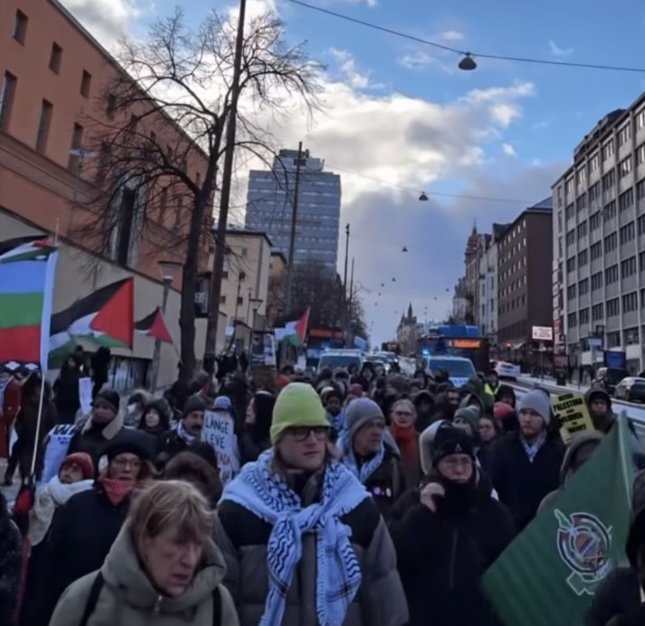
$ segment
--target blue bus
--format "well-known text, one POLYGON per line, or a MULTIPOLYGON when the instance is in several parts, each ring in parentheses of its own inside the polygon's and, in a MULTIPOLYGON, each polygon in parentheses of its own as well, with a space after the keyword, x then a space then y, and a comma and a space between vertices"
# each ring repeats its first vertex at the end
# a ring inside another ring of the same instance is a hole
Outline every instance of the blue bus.
POLYGON ((489 354, 489 344, 487 338, 482 337, 480 329, 476 326, 464 325, 439 325, 429 329, 428 333, 420 338, 418 343, 419 351, 424 356, 437 356, 442 355, 468 358, 473 364, 475 370, 487 373, 490 367, 489 354))

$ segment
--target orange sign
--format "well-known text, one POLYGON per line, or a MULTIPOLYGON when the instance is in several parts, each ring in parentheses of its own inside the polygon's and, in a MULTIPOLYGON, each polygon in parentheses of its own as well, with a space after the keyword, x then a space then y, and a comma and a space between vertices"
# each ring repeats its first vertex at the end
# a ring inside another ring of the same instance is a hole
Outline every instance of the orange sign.
POLYGON ((465 349, 477 349, 481 347, 481 340, 477 339, 454 339, 451 343, 454 348, 465 349))

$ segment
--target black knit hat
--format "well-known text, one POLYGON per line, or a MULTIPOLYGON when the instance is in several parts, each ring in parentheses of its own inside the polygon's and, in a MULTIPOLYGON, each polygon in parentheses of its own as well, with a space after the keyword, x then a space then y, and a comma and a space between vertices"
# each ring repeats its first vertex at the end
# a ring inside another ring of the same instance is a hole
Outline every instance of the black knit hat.
POLYGON ((637 572, 638 566, 637 558, 640 546, 645 543, 645 470, 639 472, 634 479, 633 489, 631 517, 631 522, 626 545, 626 554, 633 569, 637 572))
POLYGON ((104 389, 99 391, 96 397, 93 402, 94 405, 98 402, 102 402, 110 405, 113 410, 118 413, 120 409, 120 397, 117 391, 110 389, 104 389))
POLYGON ((156 447, 156 439, 144 432, 132 429, 123 429, 112 441, 105 450, 105 454, 110 463, 118 455, 124 453, 134 454, 141 459, 150 461, 154 460, 156 447))
POLYGON ((435 467, 442 459, 453 454, 465 454, 469 456, 474 460, 475 454, 472 440, 465 431, 459 428, 450 425, 438 428, 434 441, 432 462, 435 467))
POLYGON ((200 412, 205 412, 207 408, 206 401, 199 396, 191 396, 186 402, 183 411, 183 417, 187 416, 191 413, 199 411, 200 412))

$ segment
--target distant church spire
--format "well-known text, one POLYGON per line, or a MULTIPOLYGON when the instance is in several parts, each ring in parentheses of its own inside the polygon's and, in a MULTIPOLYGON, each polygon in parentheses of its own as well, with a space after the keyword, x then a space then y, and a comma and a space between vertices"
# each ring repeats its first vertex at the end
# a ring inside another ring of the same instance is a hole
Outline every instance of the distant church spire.
POLYGON ((412 320, 413 318, 413 313, 412 304, 410 303, 409 305, 408 312, 407 316, 409 320, 412 320))

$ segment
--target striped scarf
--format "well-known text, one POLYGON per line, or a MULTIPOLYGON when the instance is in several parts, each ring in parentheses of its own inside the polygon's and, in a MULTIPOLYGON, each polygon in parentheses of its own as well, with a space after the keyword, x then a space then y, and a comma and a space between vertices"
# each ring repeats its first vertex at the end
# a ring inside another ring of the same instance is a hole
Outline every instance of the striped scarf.
POLYGON ((539 451, 545 442, 546 438, 546 434, 542 433, 538 439, 532 444, 529 444, 521 435, 520 437, 523 447, 528 457, 530 462, 533 463, 539 451))
POLYGON ((383 462, 385 454, 385 448, 382 443, 378 452, 370 459, 362 464, 359 468, 355 453, 351 442, 346 449, 343 458, 343 462, 359 480, 364 485, 370 477, 380 467, 383 462))
POLYGON ((267 547, 267 561, 269 590, 263 615, 258 626, 282 626, 286 605, 286 597, 302 554, 302 535, 315 532, 317 547, 316 607, 319 626, 342 626, 348 608, 357 593, 361 580, 361 571, 350 539, 351 529, 340 521, 341 517, 354 509, 370 496, 346 467, 339 463, 331 463, 325 470, 320 501, 304 508, 298 495, 290 489, 286 482, 271 470, 273 448, 262 453, 256 462, 247 463, 236 478, 226 485, 221 500, 235 502, 273 526, 267 547))

